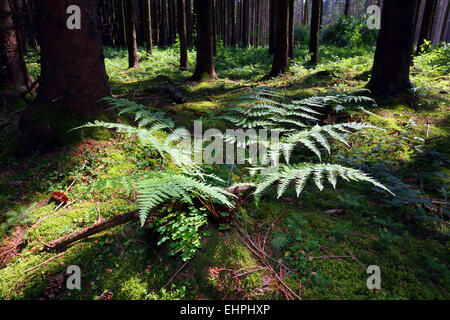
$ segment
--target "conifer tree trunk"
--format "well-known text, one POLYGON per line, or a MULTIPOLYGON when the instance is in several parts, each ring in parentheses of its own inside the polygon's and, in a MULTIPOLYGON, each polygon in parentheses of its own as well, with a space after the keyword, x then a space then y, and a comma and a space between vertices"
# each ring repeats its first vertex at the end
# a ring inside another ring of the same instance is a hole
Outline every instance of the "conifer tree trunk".
POLYGON ((248 48, 249 44, 250 19, 249 0, 242 0, 243 2, 243 38, 242 47, 244 48, 248 48))
MULTIPOLYGON (((110 95, 107 75, 105 69, 101 34, 97 19, 97 0, 38 0, 36 4, 41 54, 41 73, 37 95, 33 105, 28 108, 22 115, 20 123, 21 135, 23 144, 26 149, 35 149, 41 146, 45 147, 64 144, 72 142, 67 131, 96 117, 100 114, 105 114, 108 107, 98 100, 110 95), (81 9, 81 29, 69 30, 66 26, 67 15, 66 10, 71 5, 78 5, 81 9)), ((80 134, 73 131, 71 134, 80 134)))
POLYGON ((237 43, 237 39, 236 20, 236 2, 237 1, 233 0, 231 2, 231 17, 230 15, 231 23, 231 46, 235 47, 237 43))
POLYGON ((213 28, 212 13, 212 1, 208 0, 194 0, 194 8, 196 16, 197 26, 197 39, 196 43, 197 51, 197 55, 196 68, 191 80, 195 81, 199 81, 213 79, 217 79, 214 63, 213 28))
POLYGON ((411 83, 409 77, 414 45, 415 10, 417 10, 417 0, 398 0, 394 1, 385 1, 381 21, 381 29, 379 32, 371 79, 367 87, 374 93, 385 95, 398 93, 407 90, 411 88, 411 83))
POLYGON ((288 70, 288 61, 289 41, 288 37, 289 31, 289 0, 277 0, 276 22, 275 29, 276 36, 275 39, 274 54, 274 58, 271 71, 266 78, 271 78, 284 73, 288 70))
POLYGON ((311 16, 310 37, 309 52, 311 56, 310 64, 317 65, 319 61, 318 51, 319 49, 319 37, 321 13, 321 0, 312 0, 312 12, 311 16))
POLYGON ((187 41, 187 45, 190 49, 193 45, 193 37, 192 37, 194 21, 193 22, 192 9, 192 0, 187 0, 185 1, 186 9, 186 19, 187 41))
POLYGON ((445 36, 447 28, 449 16, 450 7, 450 3, 447 3, 447 5, 445 13, 443 17, 443 20, 442 27, 439 39, 441 41, 445 41, 445 36))
POLYGON ((153 38, 152 21, 152 17, 151 0, 147 0, 147 20, 146 24, 147 30, 147 50, 150 55, 152 54, 153 48, 153 38))
POLYGON ((136 34, 135 13, 135 0, 125 0, 125 23, 127 38, 128 57, 129 63, 129 68, 139 68, 138 56, 137 51, 137 38, 136 34))
POLYGON ((344 13, 344 15, 349 16, 350 14, 351 0, 345 0, 344 13))
POLYGON ((268 0, 270 1, 269 24, 270 22, 269 29, 269 54, 273 54, 274 53, 275 41, 276 35, 275 35, 276 15, 276 7, 277 3, 276 0, 268 0))
POLYGON ((0 0, 0 95, 15 95, 25 91, 30 88, 32 81, 31 77, 26 66, 20 46, 16 31, 16 27, 11 12, 11 8, 8 0, 0 0))
MULTIPOLYGON (((425 40, 427 40, 431 41, 431 33, 433 25, 434 16, 436 8, 437 1, 435 0, 426 0, 426 1, 422 23, 420 29, 416 55, 420 53, 422 49, 421 47, 425 44, 425 40)), ((424 48, 425 50, 428 48, 424 48)))
POLYGON ((178 0, 178 31, 180 42, 180 69, 185 70, 189 69, 188 68, 188 55, 187 50, 186 27, 186 19, 185 0, 178 0))
POLYGON ((307 26, 309 22, 309 0, 305 0, 304 13, 304 25, 306 25, 307 26))
POLYGON ((294 57, 294 18, 295 20, 294 12, 294 8, 295 0, 289 0, 289 50, 288 55, 290 59, 293 59, 294 57))

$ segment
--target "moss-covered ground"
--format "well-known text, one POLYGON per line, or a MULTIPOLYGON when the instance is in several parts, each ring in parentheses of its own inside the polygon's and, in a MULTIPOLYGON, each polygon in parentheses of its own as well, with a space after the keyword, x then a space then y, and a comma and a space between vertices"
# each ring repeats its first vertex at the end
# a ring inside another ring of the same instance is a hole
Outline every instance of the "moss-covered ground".
MULTIPOLYGON (((411 77, 416 89, 413 93, 399 97, 378 99, 378 107, 370 109, 371 114, 343 111, 342 117, 369 122, 386 130, 361 132, 351 138, 351 149, 337 145, 332 147, 341 161, 370 172, 395 193, 393 197, 362 184, 339 183, 337 190, 319 191, 309 186, 300 198, 288 193, 281 200, 268 193, 257 207, 250 198, 237 212, 236 219, 246 226, 249 234, 255 239, 268 233, 267 250, 271 257, 289 267, 290 273, 282 276, 285 284, 304 299, 449 299, 450 280, 448 235, 449 151, 449 76, 450 54, 448 48, 440 47, 415 59, 411 77), (381 266, 381 290, 367 290, 368 265, 381 266), (267 231, 267 222, 277 219, 276 223, 267 231)), ((135 196, 110 188, 89 188, 94 182, 147 168, 158 168, 160 163, 151 150, 141 147, 135 139, 106 135, 104 140, 85 139, 81 144, 19 158, 12 151, 18 133, 17 112, 26 105, 21 101, 6 101, 1 124, 0 147, 2 163, 0 173, 0 245, 8 245, 19 227, 23 229, 23 248, 0 266, 0 299, 35 299, 40 297, 50 278, 71 265, 78 265, 82 271, 82 289, 71 291, 64 289, 56 299, 94 299, 106 291, 113 291, 115 299, 219 299, 223 298, 286 299, 274 276, 266 270, 252 272, 234 279, 235 271, 255 269, 260 265, 259 258, 235 236, 232 224, 227 229, 209 225, 200 250, 186 266, 179 256, 169 256, 167 246, 158 246, 150 233, 134 222, 114 228, 76 243, 64 251, 53 253, 41 251, 42 243, 81 229, 94 223, 137 208, 135 196), (58 208, 58 203, 49 200, 53 191, 65 192, 71 205, 58 208)), ((140 70, 126 70, 127 59, 125 50, 105 49, 106 66, 113 95, 138 101, 153 110, 165 110, 179 126, 192 127, 194 120, 202 119, 204 127, 225 128, 225 123, 216 117, 248 88, 264 85, 277 87, 283 95, 297 99, 310 96, 349 91, 363 87, 369 78, 373 54, 372 49, 347 49, 321 46, 321 65, 311 70, 305 62, 307 47, 297 47, 291 73, 267 82, 258 81, 269 71, 271 62, 266 49, 219 48, 215 66, 220 80, 195 84, 186 81, 193 71, 195 52, 190 52, 191 67, 186 71, 178 71, 178 53, 176 48, 156 49, 152 57, 140 50, 140 70), (186 93, 186 104, 174 104, 166 92, 167 78, 186 93)), ((214 170, 219 176, 228 177, 229 167, 217 165, 214 170)), ((35 78, 40 70, 38 64, 29 64, 35 78)), ((239 181, 240 171, 235 171, 232 180, 239 181)))

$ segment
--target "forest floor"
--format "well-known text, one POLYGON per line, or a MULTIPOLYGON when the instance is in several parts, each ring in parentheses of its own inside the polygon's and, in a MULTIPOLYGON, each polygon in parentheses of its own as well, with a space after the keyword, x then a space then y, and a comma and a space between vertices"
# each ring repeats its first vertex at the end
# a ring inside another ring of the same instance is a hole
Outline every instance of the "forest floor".
MULTIPOLYGON (((262 262, 246 245, 236 227, 218 228, 210 224, 202 240, 202 248, 186 265, 178 255, 169 256, 169 246, 159 246, 137 222, 120 226, 83 240, 60 252, 43 252, 41 244, 110 217, 136 209, 135 199, 111 188, 100 188, 86 194, 87 186, 101 179, 119 176, 131 171, 156 165, 156 160, 133 139, 116 136, 100 141, 87 139, 77 146, 21 157, 10 154, 18 131, 18 111, 26 105, 20 101, 5 101, 2 107, 0 145, 2 151, 0 177, 0 299, 95 299, 107 290, 117 299, 286 299, 286 285, 303 299, 450 299, 448 179, 450 164, 449 72, 450 58, 449 49, 440 47, 415 59, 411 77, 417 88, 415 92, 401 97, 383 99, 371 110, 372 114, 342 111, 344 117, 377 125, 386 131, 360 133, 350 138, 351 151, 343 146, 333 146, 333 152, 341 162, 371 173, 395 193, 396 197, 380 193, 364 184, 341 183, 336 190, 307 188, 300 198, 288 193, 280 200, 268 193, 257 207, 251 199, 238 209, 238 215, 248 229, 244 232, 255 240, 267 237, 266 250, 273 259, 286 265, 283 274, 276 275, 266 270, 258 270, 262 262), (54 277, 75 264, 82 269, 82 289, 69 291, 54 277), (371 264, 381 267, 381 290, 367 290, 367 269, 371 264), (52 191, 64 192, 69 198, 68 206, 49 201, 52 191)), ((224 128, 225 124, 216 117, 250 88, 261 86, 276 86, 284 96, 294 99, 357 90, 367 83, 373 58, 372 49, 350 49, 322 46, 321 51, 322 63, 315 69, 308 68, 303 59, 307 52, 306 46, 296 49, 296 60, 290 74, 265 82, 258 81, 269 71, 270 61, 266 49, 241 49, 219 48, 216 60, 216 69, 220 80, 197 84, 185 82, 193 70, 179 71, 177 48, 157 49, 150 58, 144 51, 139 51, 141 66, 139 70, 126 70, 127 58, 125 50, 105 49, 105 61, 113 95, 137 101, 153 110, 165 110, 179 126, 192 127, 192 120, 201 119, 204 127, 224 128), (166 91, 168 78, 183 90, 187 99, 186 103, 174 104, 166 91)), ((230 167, 217 165, 213 168, 218 175, 228 180, 230 167)), ((31 61, 29 67, 34 77, 38 76, 39 66, 31 61)), ((239 181, 240 170, 232 171, 232 181, 239 181)), ((191 67, 195 62, 195 52, 190 52, 191 67)))

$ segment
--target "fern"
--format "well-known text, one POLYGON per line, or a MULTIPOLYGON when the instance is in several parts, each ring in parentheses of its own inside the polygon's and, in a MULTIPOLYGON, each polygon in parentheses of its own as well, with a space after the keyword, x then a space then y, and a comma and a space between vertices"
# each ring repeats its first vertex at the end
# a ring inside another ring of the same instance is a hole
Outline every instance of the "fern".
POLYGON ((386 187, 368 175, 358 170, 334 164, 326 164, 302 163, 294 165, 289 165, 293 151, 297 148, 307 149, 315 154, 321 162, 322 156, 322 148, 331 154, 331 140, 336 140, 348 146, 347 136, 355 132, 370 129, 383 130, 373 125, 355 122, 327 125, 320 125, 317 117, 321 115, 320 109, 330 106, 338 109, 347 106, 353 107, 359 104, 376 104, 373 99, 361 95, 349 94, 337 94, 332 96, 312 97, 301 100, 288 101, 279 95, 271 88, 263 88, 259 90, 254 90, 237 102, 224 118, 239 126, 247 128, 256 128, 277 129, 281 134, 281 139, 278 144, 272 143, 269 150, 271 159, 278 158, 279 153, 283 152, 286 164, 271 169, 258 167, 250 168, 250 172, 254 175, 259 173, 258 181, 255 185, 255 196, 257 201, 265 190, 277 183, 277 196, 281 197, 291 184, 295 184, 295 189, 298 196, 300 195, 309 180, 312 180, 319 190, 323 190, 325 180, 335 188, 339 177, 348 181, 358 181, 371 183, 391 193, 386 187))
POLYGON ((158 172, 154 172, 152 175, 137 183, 137 191, 139 195, 138 203, 139 203, 141 223, 144 224, 149 213, 156 207, 168 201, 181 201, 186 203, 193 204, 192 199, 199 197, 205 200, 211 199, 232 209, 233 205, 229 199, 233 195, 221 188, 209 185, 203 182, 187 176, 180 174, 158 172))
POLYGON ((176 173, 157 171, 145 171, 103 180, 91 185, 91 189, 111 187, 123 189, 129 194, 133 189, 137 191, 141 223, 144 224, 151 210, 164 203, 180 201, 192 204, 194 199, 211 200, 230 207, 234 206, 230 200, 234 196, 225 190, 207 183, 206 179, 222 180, 211 174, 205 174, 202 168, 193 162, 188 151, 174 146, 174 142, 183 138, 181 129, 173 130, 173 121, 166 118, 164 113, 152 113, 143 106, 128 100, 107 98, 103 100, 112 104, 114 109, 118 110, 119 114, 130 113, 135 114, 136 126, 98 121, 86 124, 76 129, 88 127, 102 127, 114 130, 121 134, 138 137, 142 145, 147 146, 158 152, 161 158, 175 161, 181 172, 176 173), (161 138, 160 131, 169 130, 167 138, 161 138))
POLYGON ((370 183, 385 190, 390 193, 393 194, 390 190, 374 179, 367 174, 359 170, 334 164, 317 164, 302 163, 295 165, 281 165, 275 170, 268 170, 264 168, 252 168, 253 172, 260 171, 260 181, 258 181, 254 196, 258 199, 267 188, 278 182, 277 191, 278 199, 283 195, 291 184, 295 183, 295 190, 298 197, 301 194, 308 180, 312 179, 317 188, 322 191, 324 187, 324 181, 326 181, 336 188, 337 178, 339 177, 349 182, 351 181, 366 182, 370 183))

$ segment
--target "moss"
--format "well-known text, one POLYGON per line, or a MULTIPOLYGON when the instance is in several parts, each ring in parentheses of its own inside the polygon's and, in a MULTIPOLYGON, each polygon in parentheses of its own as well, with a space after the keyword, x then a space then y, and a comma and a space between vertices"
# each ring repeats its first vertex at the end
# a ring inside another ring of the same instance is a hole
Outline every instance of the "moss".
POLYGON ((98 140, 109 140, 113 135, 112 131, 105 128, 85 128, 78 130, 71 130, 77 127, 96 120, 109 122, 114 120, 103 113, 95 116, 84 114, 77 110, 54 109, 44 105, 32 109, 27 116, 28 121, 32 131, 28 133, 30 141, 38 144, 49 144, 58 143, 62 145, 72 145, 77 143, 86 138, 98 140), (40 138, 44 137, 49 141, 33 141, 33 138, 40 138))
MULTIPOLYGON (((256 266, 257 263, 249 250, 241 243, 230 234, 222 234, 215 230, 212 230, 210 235, 204 244, 203 248, 190 263, 189 269, 194 276, 198 285, 198 290, 200 294, 206 295, 212 298, 222 298, 226 293, 231 285, 231 276, 230 272, 221 269, 231 269, 236 270, 247 267, 256 266), (214 271, 219 271, 218 275, 214 271)), ((254 289, 261 287, 262 283, 262 273, 255 272, 240 279, 241 281, 240 287, 249 295, 254 289)))

